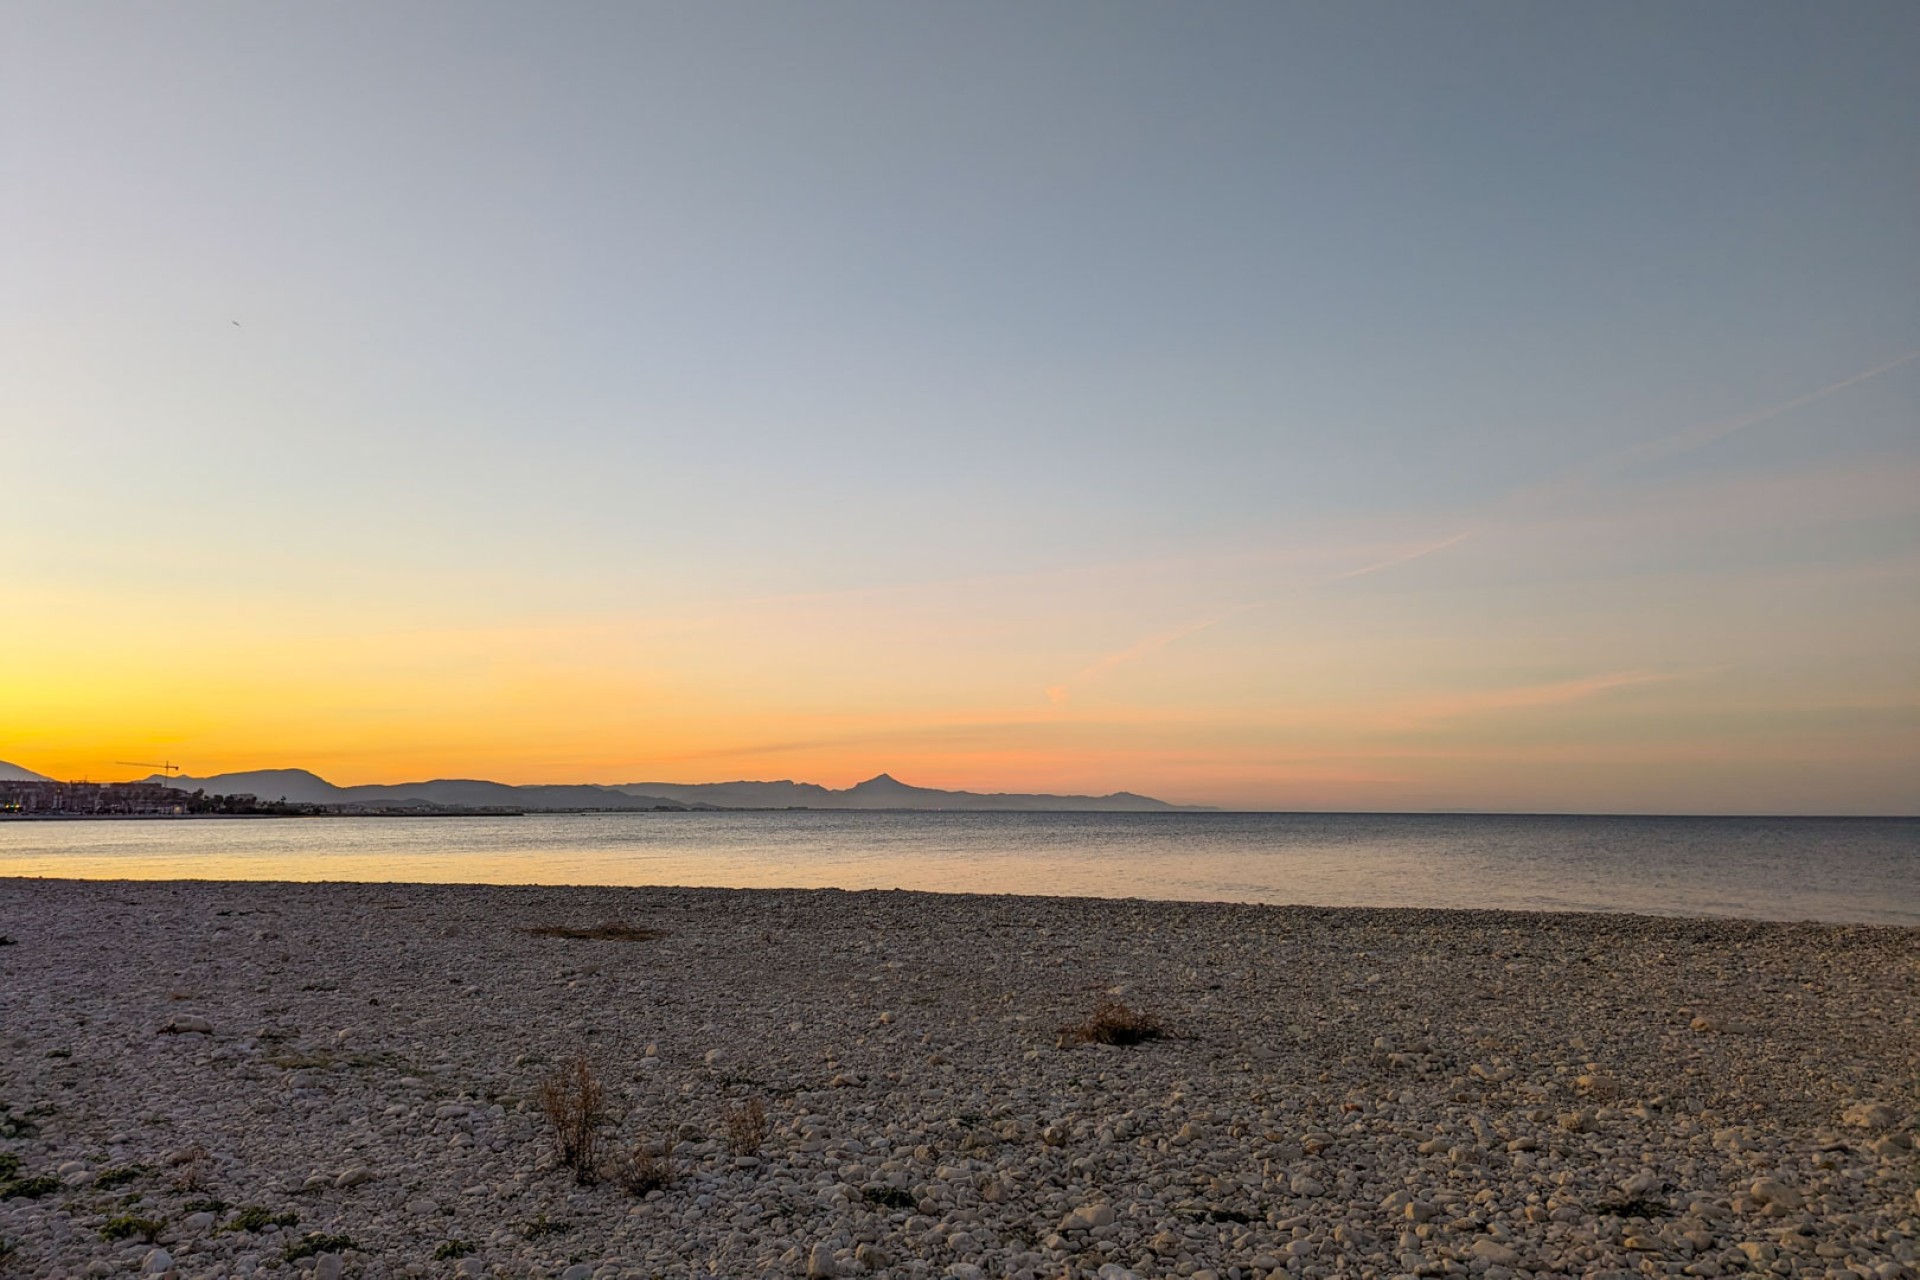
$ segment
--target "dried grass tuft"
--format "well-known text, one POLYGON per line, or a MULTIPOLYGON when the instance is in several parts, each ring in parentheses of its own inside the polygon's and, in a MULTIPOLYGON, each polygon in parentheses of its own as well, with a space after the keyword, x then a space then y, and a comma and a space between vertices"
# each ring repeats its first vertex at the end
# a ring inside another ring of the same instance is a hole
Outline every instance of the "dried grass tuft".
POLYGON ((723 1118, 727 1129, 729 1150, 736 1156, 751 1156, 759 1153, 767 1135, 769 1126, 764 1104, 756 1095, 742 1104, 723 1103, 723 1118))
POLYGON ((585 1056, 577 1056, 556 1069, 543 1080, 538 1093, 538 1100, 552 1130, 561 1162, 574 1171, 576 1181, 582 1185, 590 1185, 597 1177, 601 1131, 606 1119, 604 1092, 585 1056))
POLYGON ((1105 1000, 1098 1005, 1083 1023, 1068 1029, 1065 1034, 1070 1038, 1085 1043, 1121 1046, 1130 1046, 1164 1038, 1169 1034, 1159 1019, 1150 1014, 1134 1011, 1118 1001, 1105 1000))
POLYGON ((659 931, 631 925, 618 921, 609 921, 590 927, 580 927, 549 924, 527 928, 523 931, 531 936, 578 940, 602 940, 636 942, 653 940, 663 936, 659 931))
POLYGON ((655 1191, 665 1190, 674 1180, 676 1175, 673 1160, 675 1141, 669 1137, 656 1149, 645 1141, 637 1142, 622 1160, 617 1161, 614 1171, 616 1180, 626 1191, 637 1197, 643 1197, 655 1191))

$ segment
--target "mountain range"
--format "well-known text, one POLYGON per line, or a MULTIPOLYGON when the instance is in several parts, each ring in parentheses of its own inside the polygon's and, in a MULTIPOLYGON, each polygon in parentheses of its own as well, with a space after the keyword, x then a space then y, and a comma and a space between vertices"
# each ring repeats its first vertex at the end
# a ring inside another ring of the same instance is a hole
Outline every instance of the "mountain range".
POLYGON ((526 810, 769 809, 803 808, 874 810, 1071 811, 1172 811, 1185 808, 1129 792, 1092 796, 952 791, 909 786, 884 773, 849 788, 837 789, 790 781, 743 781, 699 784, 637 783, 609 786, 587 784, 518 786, 482 780, 442 779, 409 783, 338 786, 305 769, 272 769, 200 777, 153 775, 143 781, 210 794, 250 794, 264 801, 284 800, 296 804, 367 805, 426 804, 451 807, 508 807, 526 810))
POLYGON ((0 761, 0 782, 40 782, 53 781, 45 776, 24 768, 4 761, 0 761))
POLYGON ((1097 796, 952 791, 911 786, 883 773, 849 788, 836 790, 809 783, 786 781, 743 781, 697 784, 638 782, 620 786, 627 793, 658 796, 687 805, 723 808, 811 808, 880 810, 1069 811, 1171 811, 1198 807, 1180 806, 1126 791, 1097 796))

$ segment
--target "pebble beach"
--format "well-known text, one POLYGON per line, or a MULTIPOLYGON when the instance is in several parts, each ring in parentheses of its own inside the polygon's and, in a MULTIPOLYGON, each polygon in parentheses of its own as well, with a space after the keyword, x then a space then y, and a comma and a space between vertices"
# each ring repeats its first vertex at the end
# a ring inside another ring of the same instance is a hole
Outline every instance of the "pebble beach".
POLYGON ((1920 929, 1605 915, 1319 908, 881 892, 14 880, 0 892, 0 1276, 650 1278, 887 1276, 1014 1280, 1479 1275, 1920 1277, 1920 929), (593 1160, 571 1168, 549 1121, 542 1087, 585 1077, 600 1090, 593 1160), (1142 1043, 1104 1044, 1089 1030, 1118 1008, 1138 1017, 1142 1043))

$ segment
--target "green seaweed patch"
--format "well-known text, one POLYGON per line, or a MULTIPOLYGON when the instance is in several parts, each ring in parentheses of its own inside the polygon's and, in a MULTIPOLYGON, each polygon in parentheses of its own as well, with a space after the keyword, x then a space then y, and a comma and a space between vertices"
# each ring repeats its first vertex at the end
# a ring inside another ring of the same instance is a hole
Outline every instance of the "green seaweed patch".
POLYGON ((301 1240, 288 1246, 283 1255, 286 1262, 293 1262, 327 1253, 340 1253, 355 1247, 354 1242, 349 1236, 337 1234, 309 1233, 301 1240))
POLYGON ((300 1221, 297 1212, 290 1210, 274 1211, 260 1205, 251 1205, 242 1208, 231 1221, 219 1228, 223 1232, 235 1232, 258 1233, 271 1228, 290 1228, 300 1221))
POLYGON ((467 1241, 458 1238, 445 1241, 438 1246, 432 1256, 435 1261, 455 1260, 473 1253, 473 1246, 467 1241))
POLYGON ((58 1190, 61 1184, 58 1178, 48 1175, 40 1175, 35 1177, 9 1180, 0 1184, 0 1200, 23 1199, 37 1199, 58 1190))
POLYGON ((143 1164, 134 1164, 102 1171, 94 1178, 94 1186, 103 1189, 113 1189, 134 1181, 151 1172, 150 1167, 143 1164))
POLYGON ((894 1210, 912 1209, 917 1207, 917 1201, 907 1190, 889 1186, 873 1186, 863 1189, 862 1197, 870 1203, 894 1210))
POLYGON ((12 1153, 0 1153, 0 1181, 10 1180, 16 1176, 20 1168, 20 1158, 12 1153))
POLYGON ((1595 1206, 1595 1213, 1605 1215, 1652 1220, 1671 1216, 1672 1208, 1668 1203, 1641 1195, 1603 1202, 1595 1206))
POLYGON ((572 1229, 571 1223, 563 1220, 553 1220, 543 1211, 535 1218, 520 1224, 519 1231, 523 1238, 530 1241, 557 1234, 562 1234, 572 1229))
POLYGON ((137 1236, 151 1243, 165 1227, 165 1221, 129 1215, 122 1215, 109 1220, 100 1230, 101 1237, 108 1241, 121 1241, 137 1236))

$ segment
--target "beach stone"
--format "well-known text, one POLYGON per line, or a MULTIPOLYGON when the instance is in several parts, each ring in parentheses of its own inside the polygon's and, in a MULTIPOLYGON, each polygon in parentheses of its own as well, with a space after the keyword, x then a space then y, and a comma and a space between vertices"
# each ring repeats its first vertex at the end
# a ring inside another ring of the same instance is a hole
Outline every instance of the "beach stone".
POLYGON ((355 1187, 373 1180, 374 1176, 373 1172, 365 1166, 354 1166, 339 1173, 333 1180, 333 1186, 342 1189, 355 1187))
POLYGON ((1109 1203, 1097 1203, 1076 1208, 1068 1213, 1060 1224, 1060 1231, 1086 1230, 1113 1225, 1116 1219, 1115 1212, 1109 1203))
POLYGON ((957 1266, 999 1280, 1143 1276, 1158 1280, 1332 1280, 1338 1276, 1737 1275, 1910 1280, 1916 1252, 1910 1068, 1919 998, 1904 981, 1913 929, 1503 912, 1409 912, 875 892, 8 880, 6 928, 75 942, 0 951, 7 997, 0 1144, 21 1163, 6 1179, 52 1174, 59 1188, 0 1201, 10 1276, 75 1279, 140 1273, 153 1246, 168 1250, 178 1280, 314 1280, 326 1257, 282 1261, 307 1236, 351 1236, 340 1280, 489 1276, 645 1280, 652 1276, 940 1278, 957 1266), (631 1194, 615 1177, 582 1186, 559 1159, 541 1088, 579 1052, 605 1086, 605 1159, 674 1141, 666 1183, 631 1194), (1178 1020, 1180 1036, 1139 1049, 1055 1052, 1054 1041, 1117 985, 1133 1007, 1178 1020), (209 1023, 259 1028, 244 1039, 154 1044, 157 998, 186 988, 209 1023), (1766 1005, 1767 1033, 1731 1045, 1685 1029, 1689 1016, 1754 1008, 1756 973, 1784 993, 1766 1005), (646 945, 528 937, 529 925, 620 920, 660 930, 646 945), (172 1224, 158 1242, 102 1240, 97 1228, 133 1192, 128 1211, 172 1224), (252 942, 248 923, 208 930, 217 910, 272 920, 275 939, 252 942), (149 1163, 122 1194, 63 1186, 149 1163), (764 1104, 764 1130, 738 1137, 723 1119, 752 1099, 764 1104), (224 1231, 244 1207, 297 1224, 224 1231), (1601 1212, 1638 1196, 1655 1202, 1645 1217, 1601 1212))
POLYGON ((1892 1108, 1883 1103, 1875 1102, 1864 1102, 1847 1107, 1842 1115, 1842 1123, 1851 1127, 1874 1130, 1888 1128, 1894 1124, 1897 1117, 1892 1108))
POLYGON ((1486 1260, 1489 1264, 1510 1268, 1516 1266, 1520 1260, 1517 1252, 1508 1246, 1483 1235, 1475 1240, 1470 1251, 1475 1257, 1486 1260))
POLYGON ((344 1261, 341 1254, 330 1252, 316 1256, 313 1276, 315 1280, 341 1280, 344 1273, 344 1261))
POLYGON ((176 1015, 160 1028, 162 1034, 210 1034, 213 1028, 211 1022, 203 1017, 195 1015, 176 1015))
POLYGON ((155 1247, 145 1254, 141 1264, 141 1271, 146 1274, 155 1275, 162 1274, 172 1270, 174 1263, 172 1255, 167 1249, 155 1247))

